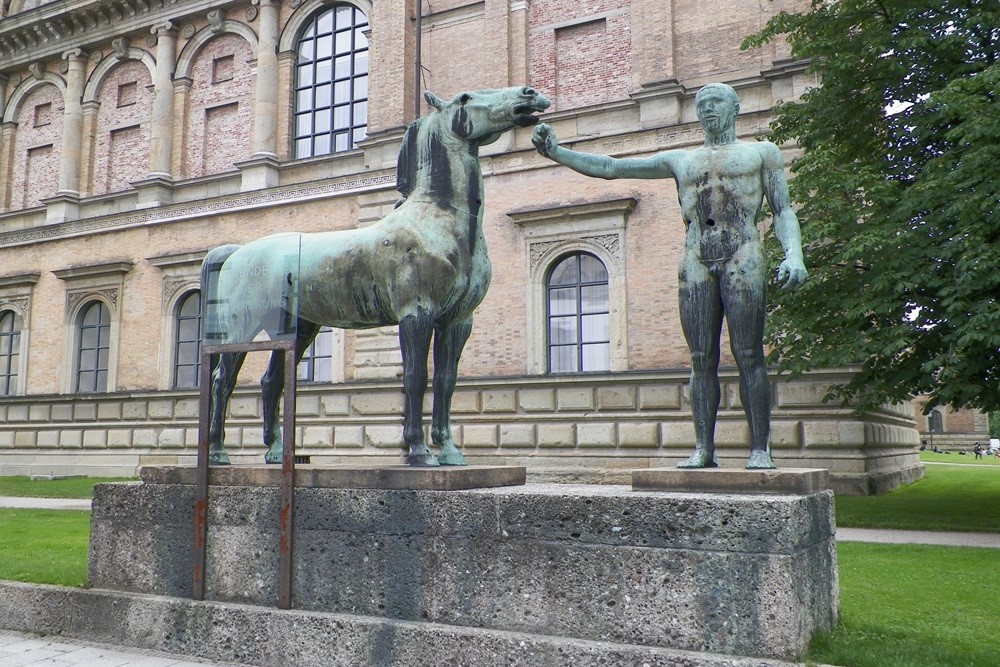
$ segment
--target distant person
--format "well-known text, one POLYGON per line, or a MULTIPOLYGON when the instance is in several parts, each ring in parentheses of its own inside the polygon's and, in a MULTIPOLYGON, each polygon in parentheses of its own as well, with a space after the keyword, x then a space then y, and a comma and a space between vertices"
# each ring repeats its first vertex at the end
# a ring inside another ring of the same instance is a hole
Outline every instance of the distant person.
POLYGON ((983 448, 977 441, 974 445, 973 451, 976 459, 982 459, 983 457, 982 452, 983 454, 983 448))
POLYGON ((926 439, 921 439, 921 444, 919 448, 919 451, 925 451, 927 447, 927 443, 926 439))

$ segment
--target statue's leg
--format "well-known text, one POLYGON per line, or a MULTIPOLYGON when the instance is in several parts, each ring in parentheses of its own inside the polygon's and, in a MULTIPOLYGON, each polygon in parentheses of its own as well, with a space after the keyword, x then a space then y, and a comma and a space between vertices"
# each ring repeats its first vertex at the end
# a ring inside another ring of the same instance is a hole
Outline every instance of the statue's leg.
POLYGON ((750 432, 750 452, 746 468, 759 469, 776 468, 769 453, 771 386, 767 371, 763 345, 764 324, 766 305, 766 263, 760 251, 755 246, 744 249, 733 258, 723 278, 723 301, 726 312, 732 351, 740 373, 740 397, 746 414, 750 432))
POLYGON ((399 336, 404 370, 403 377, 405 398, 404 415, 404 442, 408 447, 407 463, 414 466, 439 466, 437 458, 432 454, 425 441, 422 422, 423 400, 427 385, 427 359, 434 327, 433 318, 428 312, 419 310, 401 318, 399 324, 399 336))
POLYGON ((229 458, 224 447, 225 432, 224 427, 224 422, 231 394, 235 386, 239 371, 245 358, 245 353, 224 353, 218 356, 218 360, 210 376, 211 384, 209 394, 210 398, 209 427, 209 463, 218 465, 229 464, 229 458))
POLYGON ((721 391, 718 376, 718 367, 720 358, 719 341, 723 314, 718 282, 700 262, 691 258, 684 258, 681 262, 679 300, 682 329, 691 353, 691 364, 690 395, 696 442, 694 451, 690 457, 677 465, 681 468, 717 467, 714 438, 716 418, 721 397, 721 391))
POLYGON ((465 459, 454 443, 450 426, 450 407, 457 377, 457 365, 465 344, 471 332, 472 320, 471 316, 466 319, 437 330, 434 337, 434 363, 433 394, 432 441, 439 449, 438 459, 441 465, 468 465, 465 459))
MULTIPOLYGON (((276 351, 272 353, 268 368, 261 379, 263 414, 263 440, 268 449, 265 455, 265 463, 281 463, 283 455, 283 444, 279 405, 282 392, 284 388, 285 356, 284 351, 276 351)), ((318 332, 320 326, 300 319, 297 326, 295 358, 298 362, 318 332)))

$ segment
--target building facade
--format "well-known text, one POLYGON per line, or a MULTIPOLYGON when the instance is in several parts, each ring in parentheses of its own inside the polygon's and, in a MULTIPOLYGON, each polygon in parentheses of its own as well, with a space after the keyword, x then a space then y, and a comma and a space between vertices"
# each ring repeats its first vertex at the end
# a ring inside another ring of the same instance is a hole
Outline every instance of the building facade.
MULTIPOLYGON (((395 204, 395 159, 406 124, 428 111, 419 98, 425 88, 447 98, 464 90, 531 85, 554 101, 544 118, 572 148, 621 157, 700 144, 693 97, 705 82, 726 81, 742 96, 737 131, 747 141, 765 131, 775 101, 794 99, 816 81, 782 44, 742 51, 738 43, 777 10, 804 4, 798 0, 478 0, 289 0, 56 0, 11 0, 0 15, 0 460, 3 474, 76 471, 132 474, 139 464, 193 461, 197 431, 201 259, 210 248, 279 232, 347 229, 374 223, 395 204)), ((528 129, 514 130, 480 152, 486 186, 484 229, 494 267, 492 284, 463 355, 454 410, 456 439, 473 462, 521 462, 534 478, 621 482, 631 468, 671 464, 694 444, 686 391, 688 356, 677 315, 677 263, 684 234, 673 181, 597 181, 559 167, 535 154, 528 129)), ((389 329, 322 332, 299 370, 298 450, 315 461, 400 461, 402 397, 397 333, 389 329)), ((863 413, 822 402, 827 389, 850 369, 817 373, 790 383, 774 377, 773 450, 779 466, 830 467, 842 491, 873 493, 920 476, 914 415, 910 405, 863 413)), ((250 358, 231 408, 228 447, 237 462, 262 456, 257 380, 267 360, 250 358)), ((747 432, 731 357, 725 359, 718 437, 724 466, 744 460, 747 432)))

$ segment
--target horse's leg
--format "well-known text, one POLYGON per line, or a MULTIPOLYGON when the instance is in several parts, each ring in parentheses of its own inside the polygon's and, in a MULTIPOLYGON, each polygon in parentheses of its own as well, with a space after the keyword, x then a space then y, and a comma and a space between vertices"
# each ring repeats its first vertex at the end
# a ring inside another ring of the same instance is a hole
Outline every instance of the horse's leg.
MULTIPOLYGON (((279 417, 279 405, 282 392, 284 388, 285 356, 284 351, 273 351, 268 368, 261 379, 263 414, 263 440, 268 449, 265 455, 265 463, 281 463, 283 456, 283 443, 281 423, 279 417)), ((296 365, 319 331, 320 326, 300 319, 297 323, 295 357, 296 365)))
POLYGON ((211 373, 211 384, 209 392, 209 463, 214 464, 229 464, 229 458, 224 447, 224 440, 225 436, 224 423, 229 401, 237 379, 239 371, 245 358, 245 353, 223 353, 218 356, 218 360, 211 373))
POLYGON ((464 346, 471 332, 472 320, 471 316, 463 320, 440 328, 436 331, 434 341, 434 362, 432 436, 433 443, 439 448, 438 458, 441 465, 467 465, 465 458, 455 445, 452 436, 450 424, 450 414, 451 402, 457 378, 457 365, 464 346))
POLYGON ((433 317, 425 311, 418 311, 400 318, 399 327, 399 334, 404 373, 403 377, 405 398, 403 442, 409 447, 407 462, 414 466, 438 466, 438 461, 428 448, 424 438, 422 422, 422 404, 427 385, 427 361, 431 337, 433 333, 433 317))

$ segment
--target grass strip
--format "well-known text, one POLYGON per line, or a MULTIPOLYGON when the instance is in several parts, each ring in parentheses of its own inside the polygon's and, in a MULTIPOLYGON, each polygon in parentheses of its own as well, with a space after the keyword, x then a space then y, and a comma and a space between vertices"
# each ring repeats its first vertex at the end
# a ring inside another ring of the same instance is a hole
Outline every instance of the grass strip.
POLYGON ((943 531, 1000 532, 1000 468, 991 466, 960 466, 926 465, 925 478, 912 484, 900 487, 882 496, 837 496, 835 500, 837 525, 845 527, 943 531))
POLYGON ((1 476, 0 481, 0 496, 84 499, 92 498, 94 484, 103 482, 126 481, 134 478, 106 478, 84 477, 61 478, 49 480, 33 480, 26 476, 1 476))
POLYGON ((919 545, 891 545, 841 542, 838 547, 841 599, 840 621, 831 633, 815 637, 805 658, 811 662, 854 667, 994 667, 1000 654, 1000 635, 995 628, 1000 613, 1000 602, 994 577, 997 551, 988 549, 919 545))
POLYGON ((87 565, 90 511, 54 510, 0 509, 0 579, 16 581, 81 587, 87 584, 87 565))
POLYGON ((936 453, 929 451, 919 452, 920 461, 926 463, 943 463, 973 465, 1000 466, 1000 459, 991 454, 984 454, 982 459, 976 459, 970 448, 970 453, 966 455, 962 455, 957 453, 936 453))

